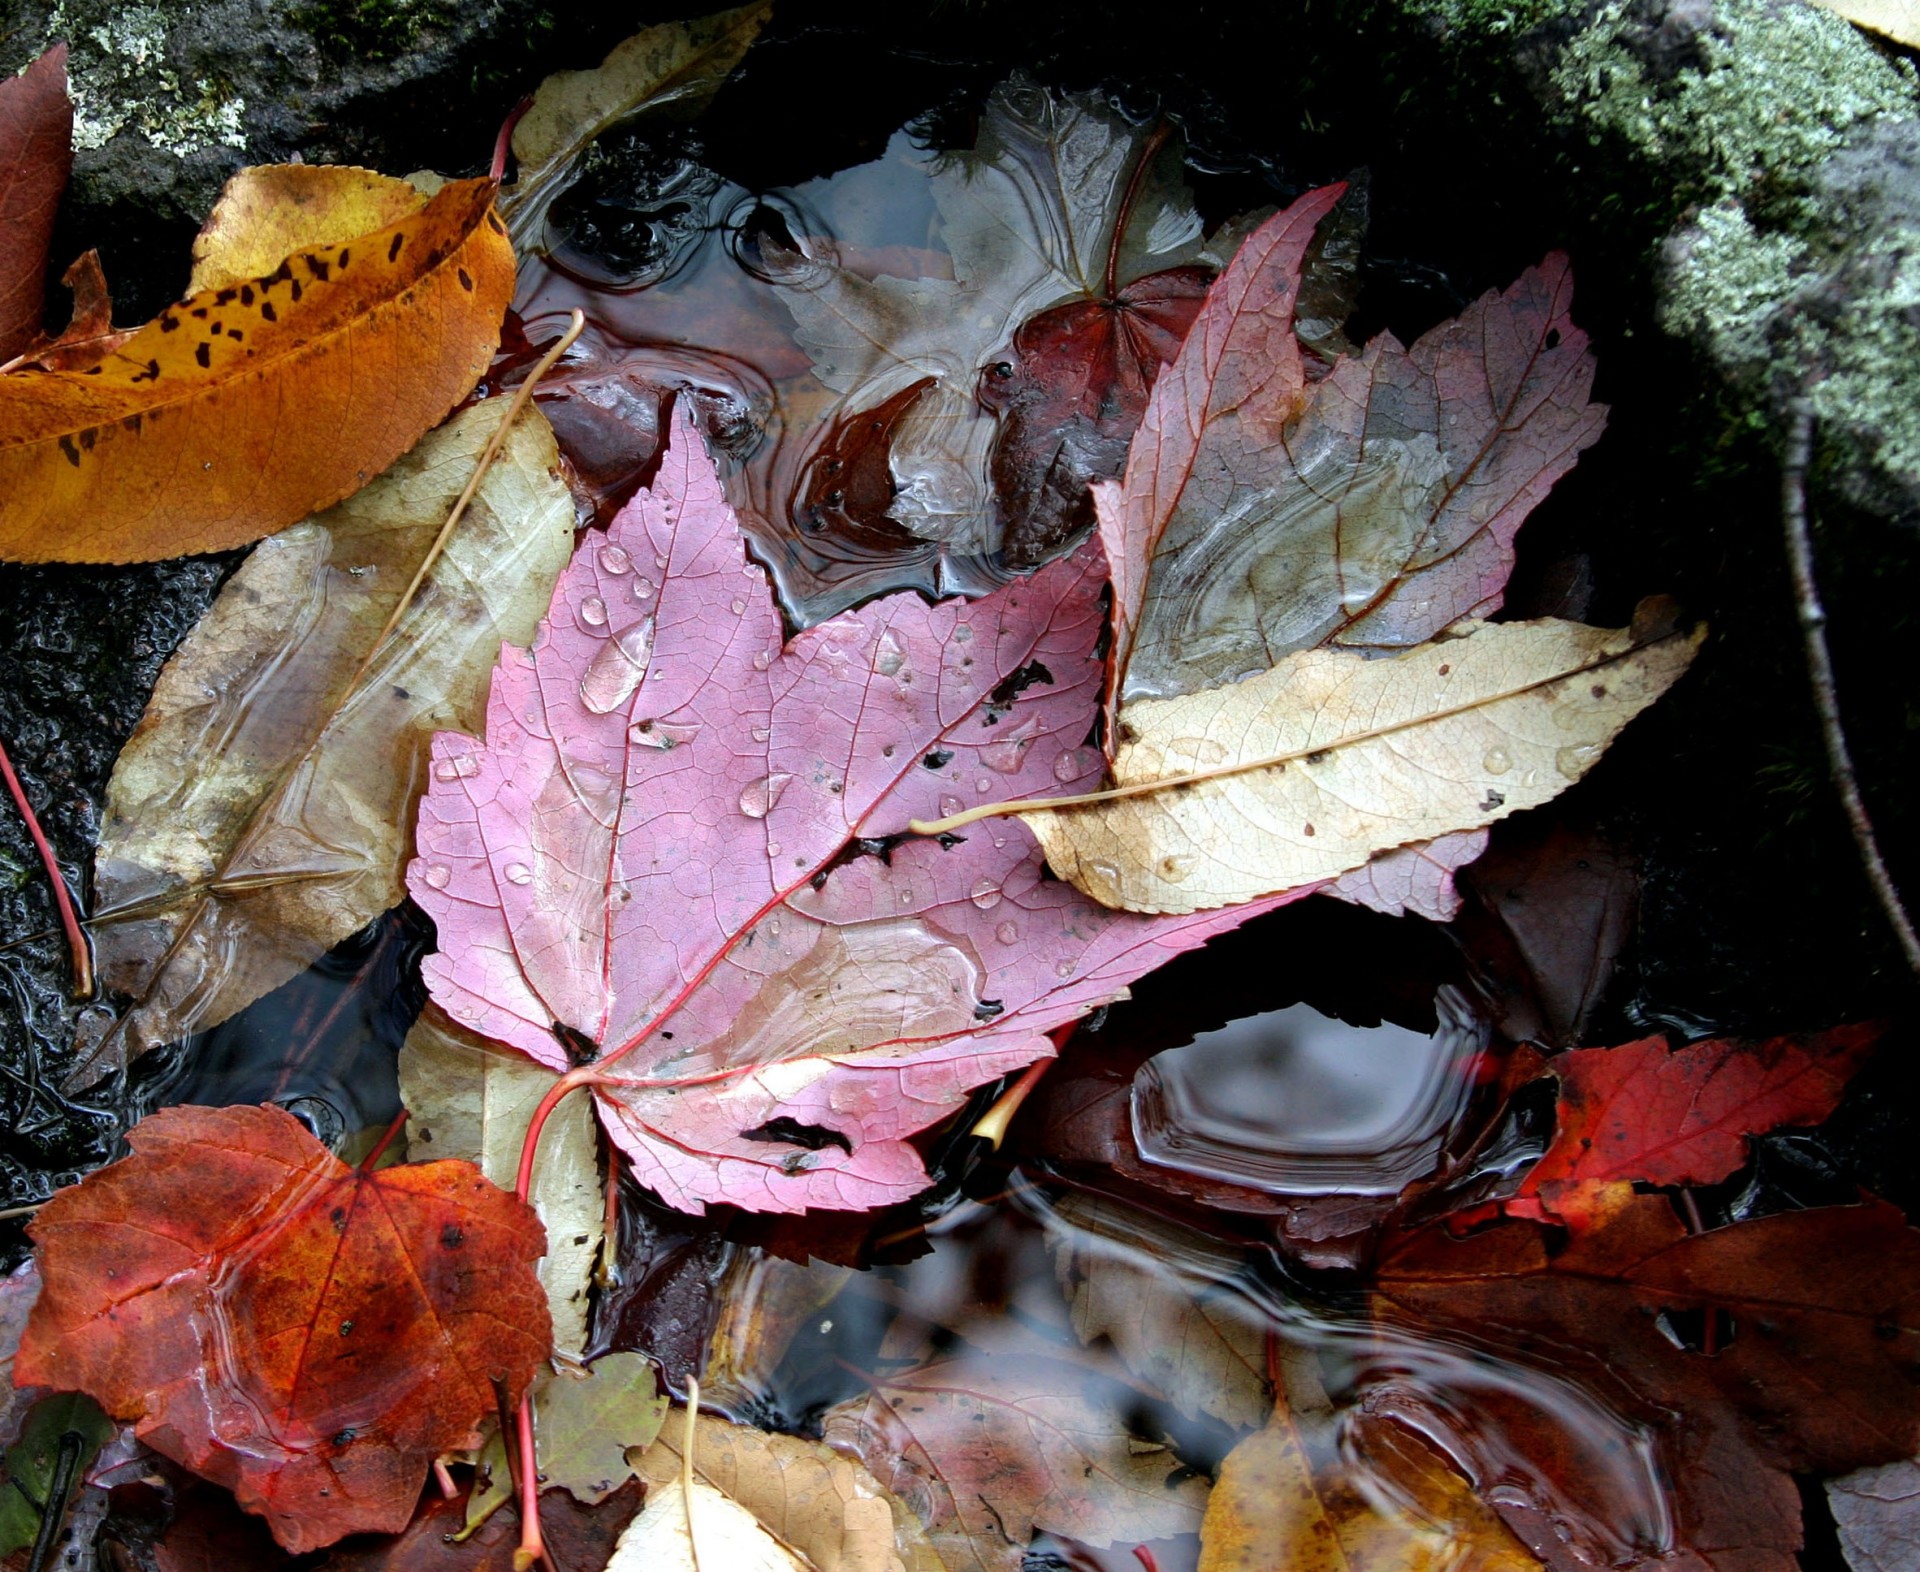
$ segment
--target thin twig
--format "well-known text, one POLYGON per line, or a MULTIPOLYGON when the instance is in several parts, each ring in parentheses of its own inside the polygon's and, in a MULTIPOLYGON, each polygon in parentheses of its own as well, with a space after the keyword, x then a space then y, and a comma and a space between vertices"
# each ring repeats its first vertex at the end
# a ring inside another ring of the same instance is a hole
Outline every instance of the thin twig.
POLYGON ((1869 882, 1898 940, 1911 970, 1920 975, 1920 938, 1886 867, 1859 785, 1845 736, 1825 629, 1827 618, 1817 590, 1804 484, 1811 459, 1814 413, 1809 399, 1794 400, 1782 472, 1782 509, 1797 610, 1831 779, 1839 796, 1869 882))
POLYGON ((74 996, 82 1000, 91 998, 95 990, 89 944, 81 928, 72 900, 50 844, 29 802, 4 746, 0 742, 0 773, 36 847, 51 884, 56 905, 72 956, 74 996))

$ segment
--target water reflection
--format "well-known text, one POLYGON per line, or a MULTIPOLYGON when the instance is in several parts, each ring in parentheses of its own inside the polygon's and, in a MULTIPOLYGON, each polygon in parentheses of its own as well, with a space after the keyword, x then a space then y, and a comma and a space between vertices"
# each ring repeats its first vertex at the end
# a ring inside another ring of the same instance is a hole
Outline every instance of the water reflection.
POLYGON ((1134 1136, 1142 1159, 1168 1168, 1273 1192, 1391 1194, 1431 1170, 1466 1103, 1475 1062, 1488 1043, 1488 1032, 1463 993, 1448 986, 1436 999, 1437 1028, 1426 1036, 1390 1022, 1362 1029, 1303 1005, 1247 1016, 1151 1059, 1135 1076, 1131 1108, 1134 1136))

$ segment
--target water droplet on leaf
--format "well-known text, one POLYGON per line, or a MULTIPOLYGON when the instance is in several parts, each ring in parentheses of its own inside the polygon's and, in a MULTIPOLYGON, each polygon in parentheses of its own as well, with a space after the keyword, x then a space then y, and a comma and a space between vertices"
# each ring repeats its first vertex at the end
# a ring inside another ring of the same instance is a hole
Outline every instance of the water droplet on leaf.
POLYGON ((598 564, 603 572, 615 576, 624 575, 632 569, 632 559, 630 553, 624 548, 616 544, 606 544, 601 547, 598 556, 598 564))
POLYGON ((586 597, 582 602, 579 609, 580 620, 591 627, 597 628, 604 627, 608 620, 608 609, 605 600, 596 595, 586 597))
POLYGON ((619 708, 631 699, 645 678, 650 660, 655 620, 649 615, 623 629, 596 652, 580 682, 580 703, 592 714, 607 714, 619 708))
POLYGON ((975 906, 982 910, 989 910, 1000 903, 1002 897, 1000 884, 993 879, 984 877, 975 883, 970 892, 970 898, 975 906))
POLYGON ((525 864, 518 862, 510 862, 503 869, 503 874, 507 881, 517 886, 524 886, 530 884, 533 878, 532 870, 525 864))
POLYGON ((424 881, 430 888, 445 889, 450 881, 451 871, 448 865, 441 863, 428 865, 423 876, 424 881))
POLYGON ((776 772, 748 784, 740 793, 739 808, 742 814, 751 819, 764 819, 776 804, 791 778, 789 773, 776 772))

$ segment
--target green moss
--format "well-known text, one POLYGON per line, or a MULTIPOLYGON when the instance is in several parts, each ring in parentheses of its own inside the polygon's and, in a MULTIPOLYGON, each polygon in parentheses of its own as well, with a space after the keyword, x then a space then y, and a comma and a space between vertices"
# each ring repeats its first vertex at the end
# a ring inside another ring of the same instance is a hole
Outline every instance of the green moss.
POLYGON ((244 148, 245 100, 222 83, 201 79, 183 80, 170 62, 166 45, 170 31, 186 9, 183 0, 127 5, 90 0, 58 0, 49 17, 46 42, 66 38, 71 46, 68 68, 75 113, 74 143, 81 151, 99 147, 123 130, 134 130, 161 151, 184 157, 215 147, 244 148))
POLYGON ((1449 31, 1471 35, 1497 35, 1528 31, 1541 23, 1576 8, 1567 0, 1409 0, 1403 8, 1407 14, 1436 21, 1449 31))
POLYGON ((1826 372, 1811 391, 1816 413, 1823 421, 1871 433, 1881 465, 1897 474, 1920 475, 1920 402, 1915 385, 1920 366, 1920 237, 1910 233, 1882 238, 1868 253, 1868 259, 1885 258, 1887 283, 1853 298, 1840 332, 1824 324, 1806 324, 1800 328, 1799 363, 1824 367, 1826 372))
POLYGON ((423 32, 449 24, 457 15, 455 0, 325 0, 321 3, 295 6, 290 19, 309 32, 324 51, 337 56, 364 61, 380 61, 395 58, 413 47, 423 32))
POLYGON ((1793 291, 1796 267, 1803 261, 1806 247, 1786 233, 1758 234, 1739 205, 1727 200, 1701 212, 1684 260, 1669 271, 1669 287, 1662 309, 1663 327, 1703 344, 1721 364, 1752 364, 1764 359, 1768 351, 1765 335, 1768 322, 1793 291))
POLYGON ((1621 42, 1630 25, 1625 0, 1614 0, 1563 50, 1552 77, 1565 116, 1584 126, 1593 141, 1622 139, 1639 159, 1667 171, 1686 188, 1675 196, 1697 201, 1804 191, 1820 164, 1872 118, 1913 114, 1915 82, 1910 65, 1888 61, 1838 15, 1810 6, 1772 5, 1763 0, 1717 0, 1715 31, 1701 34, 1702 65, 1681 70, 1668 82, 1650 85, 1640 60, 1621 42))

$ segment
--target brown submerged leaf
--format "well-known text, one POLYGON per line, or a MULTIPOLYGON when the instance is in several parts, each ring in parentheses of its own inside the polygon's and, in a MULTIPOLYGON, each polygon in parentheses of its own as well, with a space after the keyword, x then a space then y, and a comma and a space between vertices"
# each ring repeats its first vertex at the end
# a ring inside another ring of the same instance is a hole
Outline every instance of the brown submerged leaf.
POLYGON ((258 547, 163 672, 145 716, 115 767, 97 865, 101 973, 136 1002, 127 1016, 82 1057, 74 1073, 79 1085, 155 1045, 217 1023, 293 975, 399 898, 410 807, 425 782, 428 743, 435 727, 475 724, 500 642, 528 639, 571 547, 573 514, 550 433, 535 411, 523 416, 401 626, 375 657, 372 646, 503 413, 485 404, 451 422, 358 496, 258 547))
POLYGON ((168 308, 97 364, 81 372, 18 371, 0 378, 0 558, 23 561, 127 562, 222 549, 258 539, 348 495, 391 464, 471 388, 488 363, 513 285, 512 252, 491 207, 493 183, 479 179, 449 186, 419 213, 352 241, 294 253, 266 275, 199 294, 168 308))
POLYGON ((6 239, 0 250, 0 363, 24 351, 41 336, 44 278, 56 215, 72 164, 71 133, 73 116, 67 90, 65 43, 58 43, 16 76, 0 82, 0 232, 6 239))

